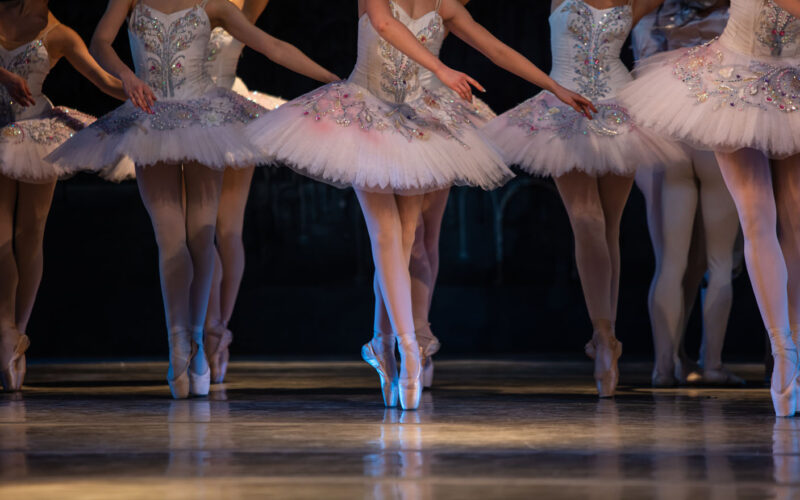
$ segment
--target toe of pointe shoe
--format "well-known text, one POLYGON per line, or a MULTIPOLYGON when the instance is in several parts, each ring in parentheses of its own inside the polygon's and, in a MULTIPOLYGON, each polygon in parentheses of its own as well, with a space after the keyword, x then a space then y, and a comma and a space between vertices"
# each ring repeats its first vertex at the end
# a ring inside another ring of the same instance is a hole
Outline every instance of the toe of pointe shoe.
POLYGON ((422 392, 422 386, 418 380, 416 383, 409 385, 399 385, 399 397, 401 408, 406 411, 418 409, 420 403, 422 392))
POLYGON ((189 373, 190 383, 190 393, 194 396, 207 396, 210 390, 211 372, 209 368, 207 368, 204 374, 196 374, 190 371, 189 373))

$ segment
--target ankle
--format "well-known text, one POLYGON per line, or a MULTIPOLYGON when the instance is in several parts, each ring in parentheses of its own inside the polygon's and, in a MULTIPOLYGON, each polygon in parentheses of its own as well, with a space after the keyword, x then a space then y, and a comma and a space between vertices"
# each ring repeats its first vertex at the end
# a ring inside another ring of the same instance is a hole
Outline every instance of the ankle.
POLYGON ((791 330, 782 328, 772 328, 768 330, 768 335, 770 342, 773 355, 780 354, 787 351, 796 351, 797 349, 793 339, 791 330))

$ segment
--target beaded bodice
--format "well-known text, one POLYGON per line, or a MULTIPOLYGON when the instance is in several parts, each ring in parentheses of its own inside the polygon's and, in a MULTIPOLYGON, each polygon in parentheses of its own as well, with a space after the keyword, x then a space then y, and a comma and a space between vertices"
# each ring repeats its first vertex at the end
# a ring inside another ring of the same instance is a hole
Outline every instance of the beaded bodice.
POLYGON ((788 57, 793 58, 800 57, 800 21, 776 4, 771 0, 732 0, 730 10, 730 20, 721 37, 721 42, 727 47, 741 53, 762 57, 788 57))
POLYGON ((217 86, 227 88, 232 88, 236 79, 236 72, 240 56, 245 45, 236 39, 221 27, 217 27, 212 31, 208 51, 207 61, 209 74, 217 86))
POLYGON ((205 11, 205 0, 192 7, 169 14, 161 12, 145 5, 143 0, 139 0, 131 13, 128 29, 132 54, 137 76, 147 83, 160 99, 176 98, 181 99, 199 96, 214 86, 208 71, 206 61, 211 33, 210 21, 205 11))
MULTIPOLYGON (((11 116, 16 120, 34 118, 53 107, 42 92, 42 86, 51 68, 51 61, 42 37, 12 50, 7 50, 0 45, 0 67, 18 75, 26 80, 30 91, 36 103, 34 106, 24 107, 15 104, 10 107, 11 116)), ((0 99, 4 102, 9 102, 10 98, 4 88, 0 85, 0 91, 3 95, 0 99)))
MULTIPOLYGON (((385 101, 401 104, 419 97, 422 92, 421 74, 423 69, 415 62, 380 36, 373 27, 367 15, 363 14, 359 22, 358 47, 358 61, 348 81, 358 84, 385 101)), ((438 53, 445 36, 443 22, 438 10, 434 10, 416 19, 412 18, 391 0, 391 6, 394 16, 414 33, 419 41, 434 53, 438 53)))
POLYGON ((632 28, 633 12, 631 4, 604 9, 597 9, 581 0, 567 0, 550 15, 551 45, 553 57, 553 66, 550 76, 564 87, 580 93, 590 99, 611 98, 618 89, 630 82, 632 78, 620 58, 621 49, 632 28))

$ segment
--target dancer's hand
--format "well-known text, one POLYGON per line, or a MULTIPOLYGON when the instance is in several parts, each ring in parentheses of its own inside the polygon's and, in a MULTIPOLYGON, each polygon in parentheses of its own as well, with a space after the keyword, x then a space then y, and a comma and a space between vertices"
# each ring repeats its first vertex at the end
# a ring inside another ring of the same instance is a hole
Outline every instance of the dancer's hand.
POLYGON ((18 104, 24 107, 32 106, 36 104, 31 92, 30 91, 26 80, 20 76, 6 70, 0 70, 0 82, 6 89, 13 100, 18 104))
POLYGON ((558 84, 551 92, 560 100, 571 107, 576 111, 582 114, 591 121, 592 118, 592 112, 597 113, 598 111, 591 101, 582 96, 559 85, 558 84))
POLYGON ((474 87, 482 92, 485 92, 484 87, 475 80, 466 74, 452 69, 444 65, 436 73, 437 78, 447 86, 459 94, 467 102, 472 102, 472 87, 474 87))
POLYGON ((150 114, 153 114, 152 107, 155 103, 157 99, 151 88, 133 73, 129 71, 121 79, 124 92, 131 101, 133 105, 150 114))

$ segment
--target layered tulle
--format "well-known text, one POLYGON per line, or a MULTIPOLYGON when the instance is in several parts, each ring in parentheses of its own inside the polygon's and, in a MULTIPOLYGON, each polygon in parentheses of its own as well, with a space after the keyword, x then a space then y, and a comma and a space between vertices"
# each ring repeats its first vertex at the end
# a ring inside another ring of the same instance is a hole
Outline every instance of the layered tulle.
POLYGON ((267 111, 254 102, 228 90, 216 88, 198 98, 177 100, 158 100, 153 107, 154 114, 148 114, 133 106, 129 101, 110 113, 102 117, 50 154, 47 159, 66 171, 87 170, 101 171, 111 167, 127 157, 138 165, 147 166, 160 162, 171 163, 195 161, 211 168, 241 167, 253 165, 259 155, 243 134, 244 126, 267 111))
POLYGON ((728 152, 744 148, 753 148, 764 152, 774 158, 786 157, 800 152, 800 109, 799 60, 795 58, 761 57, 756 58, 733 50, 718 40, 701 46, 664 53, 644 60, 635 72, 637 79, 619 92, 619 97, 638 123, 660 133, 685 142, 698 149, 728 152))
POLYGON ((0 173, 13 179, 25 182, 38 183, 50 182, 64 175, 65 171, 58 166, 44 160, 46 156, 69 139, 77 132, 83 129, 96 119, 73 109, 62 107, 57 107, 48 110, 38 117, 12 122, 0 129, 0 173))
POLYGON ((602 100, 595 103, 598 113, 590 120, 563 103, 549 92, 542 92, 491 121, 484 130, 501 151, 506 162, 515 165, 532 174, 557 177, 575 170, 594 175, 612 174, 630 175, 638 169, 684 160, 685 152, 678 144, 661 138, 636 126, 625 109, 613 100, 602 100))
POLYGON ((285 163, 302 174, 341 187, 351 186, 366 191, 412 194, 428 192, 456 185, 467 185, 490 189, 500 186, 514 176, 498 153, 473 123, 471 106, 424 90, 420 98, 396 105, 380 100, 358 84, 337 81, 291 101, 249 125, 246 132, 265 157, 285 163))

